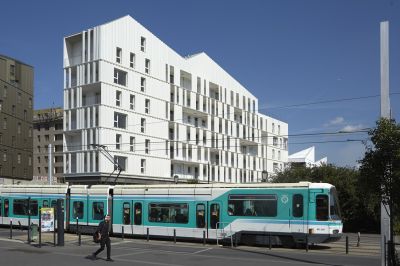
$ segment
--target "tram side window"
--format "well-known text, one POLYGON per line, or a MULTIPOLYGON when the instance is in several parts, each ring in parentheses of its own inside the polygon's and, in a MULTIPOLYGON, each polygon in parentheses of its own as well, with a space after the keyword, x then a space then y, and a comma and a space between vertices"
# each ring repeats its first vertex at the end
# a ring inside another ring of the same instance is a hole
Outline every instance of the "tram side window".
POLYGON ((302 217, 303 215, 303 205, 304 207, 303 200, 303 195, 301 194, 294 194, 293 196, 292 205, 293 213, 293 217, 302 217))
POLYGON ((204 228, 205 226, 205 205, 203 204, 197 204, 196 209, 196 224, 197 228, 204 228))
POLYGON ((316 219, 321 221, 325 221, 328 220, 329 216, 329 205, 328 196, 326 195, 317 195, 316 198, 316 219))
POLYGON ((2 201, 0 198, 0 216, 2 216, 2 201))
POLYGON ((43 200, 43 206, 44 208, 49 207, 49 205, 48 200, 43 200))
POLYGON ((228 206, 228 216, 254 216, 273 217, 277 216, 277 196, 274 194, 265 194, 261 195, 229 195, 228 206))
POLYGON ((215 204, 211 204, 210 209, 210 225, 211 229, 216 229, 217 227, 217 223, 221 222, 220 221, 220 206, 221 205, 213 203, 215 204))
POLYGON ((134 206, 134 224, 137 225, 141 225, 142 223, 142 203, 135 203, 134 206))
POLYGON ((84 210, 84 203, 81 201, 77 201, 73 202, 73 218, 76 219, 76 218, 81 219, 83 218, 84 210))
POLYGON ((102 202, 93 202, 92 205, 92 216, 93 220, 102 220, 104 217, 104 203, 102 202))
MULTIPOLYGON (((28 203, 28 199, 15 199, 13 202, 13 214, 16 215, 28 216, 29 215, 28 208, 29 204, 28 203)), ((37 216, 38 214, 38 201, 36 200, 31 200, 30 203, 30 214, 33 216, 37 216)))
POLYGON ((131 224, 130 211, 130 203, 125 202, 124 204, 123 202, 123 223, 124 225, 128 225, 131 224))
POLYGON ((6 199, 4 201, 4 217, 9 217, 9 201, 10 200, 6 199))
POLYGON ((189 209, 187 203, 150 203, 149 206, 149 222, 166 223, 175 223, 184 224, 188 223, 188 217, 189 209))

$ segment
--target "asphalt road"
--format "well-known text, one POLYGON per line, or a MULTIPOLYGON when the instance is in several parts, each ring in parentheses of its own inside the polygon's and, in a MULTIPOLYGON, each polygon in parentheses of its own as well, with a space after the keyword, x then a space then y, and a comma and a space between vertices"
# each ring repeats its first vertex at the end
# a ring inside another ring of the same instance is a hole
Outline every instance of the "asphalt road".
POLYGON ((320 246, 312 248, 307 254, 306 250, 275 248, 269 250, 264 247, 252 247, 242 246, 234 249, 212 245, 204 245, 197 243, 176 243, 165 241, 152 241, 148 242, 142 239, 126 239, 112 238, 112 256, 114 262, 105 261, 106 251, 99 255, 99 259, 95 261, 85 258, 99 247, 90 241, 90 236, 83 236, 82 245, 78 247, 76 235, 66 235, 66 245, 62 247, 54 247, 47 243, 41 248, 25 243, 26 239, 24 232, 19 231, 20 235, 15 235, 16 239, 9 240, 5 232, 0 229, 0 260, 2 265, 28 265, 33 266, 54 265, 61 266, 66 265, 70 266, 89 265, 107 265, 111 264, 120 265, 146 265, 173 266, 188 265, 193 266, 230 265, 234 266, 245 265, 333 265, 337 266, 346 265, 379 265, 379 256, 374 253, 362 254, 355 252, 346 255, 342 248, 338 249, 320 246))

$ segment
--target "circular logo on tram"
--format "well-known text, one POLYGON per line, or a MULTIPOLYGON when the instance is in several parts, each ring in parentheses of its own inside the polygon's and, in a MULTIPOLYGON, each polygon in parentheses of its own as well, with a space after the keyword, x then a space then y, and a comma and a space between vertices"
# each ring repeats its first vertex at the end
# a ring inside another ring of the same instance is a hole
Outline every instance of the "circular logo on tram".
POLYGON ((285 204, 288 202, 288 196, 286 195, 282 195, 281 197, 281 201, 284 205, 285 204))

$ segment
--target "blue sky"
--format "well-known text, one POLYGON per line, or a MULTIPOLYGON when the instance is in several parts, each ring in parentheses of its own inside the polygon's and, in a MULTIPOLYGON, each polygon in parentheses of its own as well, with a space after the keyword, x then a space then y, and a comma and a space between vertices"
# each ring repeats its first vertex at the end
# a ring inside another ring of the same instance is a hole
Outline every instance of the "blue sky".
MULTIPOLYGON (((62 105, 62 67, 63 37, 129 14, 181 55, 186 55, 204 51, 255 95, 259 98, 260 111, 289 123, 289 150, 290 154, 315 144, 317 157, 328 156, 328 161, 340 165, 354 166, 364 151, 362 142, 328 142, 367 139, 367 134, 297 136, 306 133, 332 132, 372 127, 379 116, 379 97, 320 104, 286 107, 292 105, 336 99, 364 97, 379 94, 380 87, 379 42, 379 21, 390 20, 390 87, 392 93, 400 93, 400 0, 384 0, 288 1, 284 0, 272 1, 221 1, 187 1, 169 0, 125 1, 121 0, 105 1, 16 1, 3 2, 0 20, 0 53, 17 58, 35 67, 35 109, 62 105)), ((398 119, 400 112, 400 94, 391 96, 393 115, 398 119)))

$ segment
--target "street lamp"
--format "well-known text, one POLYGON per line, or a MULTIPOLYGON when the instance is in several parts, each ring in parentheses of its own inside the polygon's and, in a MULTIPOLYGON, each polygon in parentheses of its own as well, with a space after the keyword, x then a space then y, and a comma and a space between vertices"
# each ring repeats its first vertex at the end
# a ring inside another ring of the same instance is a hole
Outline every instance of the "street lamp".
POLYGON ((267 182, 268 178, 268 172, 265 170, 263 170, 262 173, 262 178, 261 182, 267 182))
POLYGON ((179 177, 177 176, 179 175, 174 175, 173 179, 174 177, 174 183, 177 184, 178 184, 179 177))

